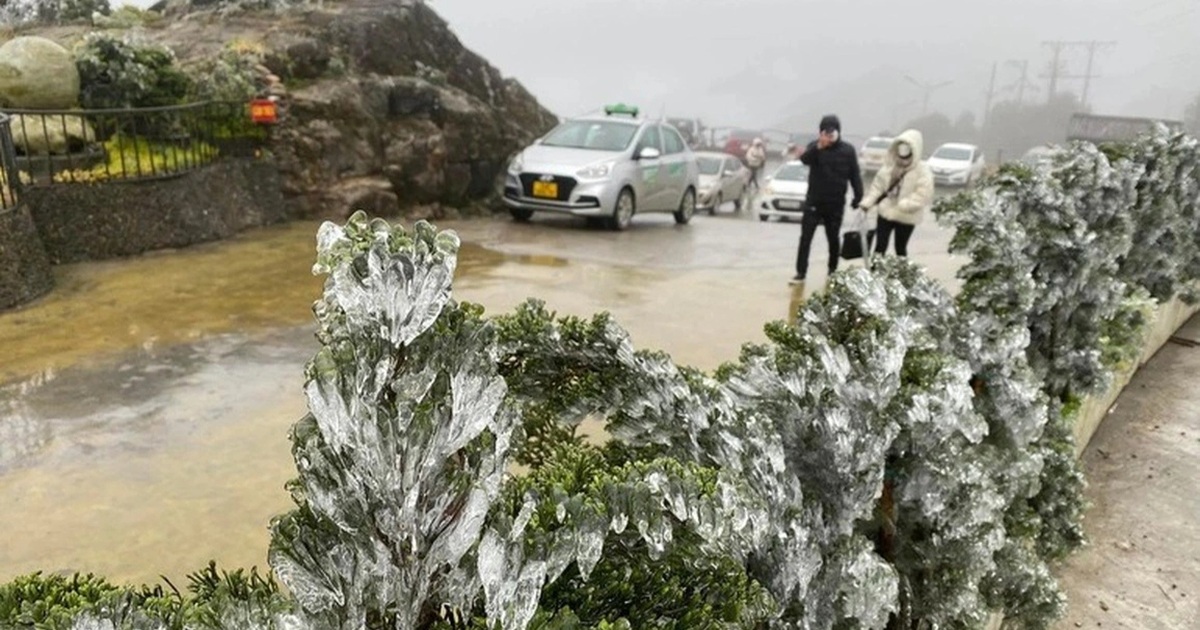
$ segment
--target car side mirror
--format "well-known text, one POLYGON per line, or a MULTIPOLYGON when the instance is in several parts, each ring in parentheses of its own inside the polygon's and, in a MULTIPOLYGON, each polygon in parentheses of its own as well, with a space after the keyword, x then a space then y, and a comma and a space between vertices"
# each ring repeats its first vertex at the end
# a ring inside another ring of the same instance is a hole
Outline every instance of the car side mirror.
POLYGON ((652 147, 644 147, 638 151, 637 159, 642 160, 651 160, 659 158, 661 156, 661 152, 657 149, 652 147))

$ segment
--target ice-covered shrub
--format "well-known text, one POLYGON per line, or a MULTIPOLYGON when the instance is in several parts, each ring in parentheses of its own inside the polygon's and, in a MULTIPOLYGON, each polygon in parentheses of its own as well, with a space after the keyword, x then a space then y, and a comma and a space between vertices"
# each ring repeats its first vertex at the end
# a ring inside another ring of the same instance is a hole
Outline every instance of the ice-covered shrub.
POLYGON ((119 36, 103 32, 92 32, 85 36, 76 49, 76 65, 80 74, 81 93, 80 100, 83 107, 93 109, 151 107, 179 104, 186 99, 191 89, 191 80, 175 64, 175 53, 169 48, 143 41, 132 33, 119 36))
MULTIPOLYGON (((1196 143, 1162 131, 1122 150, 1079 146, 1047 168, 1007 167, 986 185, 940 204, 938 216, 957 230, 950 250, 967 258, 955 298, 908 260, 887 259, 833 276, 827 290, 803 305, 795 322, 768 324, 766 343, 746 345, 739 357, 710 374, 677 365, 664 353, 638 350, 610 316, 558 317, 534 300, 493 319, 450 295, 458 238, 421 222, 408 231, 357 214, 344 226, 322 226, 315 271, 329 276, 315 309, 322 347, 306 371, 310 412, 291 432, 298 477, 290 486, 297 508, 272 522, 271 564, 294 598, 294 608, 253 605, 253 597, 234 597, 212 610, 239 627, 566 630, 634 628, 978 628, 993 609, 1005 613, 1010 627, 1047 628, 1061 615, 1065 603, 1049 567, 1082 543, 1083 482, 1071 430, 1083 398, 1104 385, 1140 344, 1151 303, 1187 294, 1197 280, 1196 143), (582 440, 577 428, 589 418, 604 425, 610 440, 601 446, 582 440), (1146 228, 1143 221, 1164 221, 1170 229, 1146 228)), ((105 610, 76 605, 60 618, 104 628, 105 610)), ((152 615, 152 605, 134 603, 136 615, 152 615)), ((57 600, 34 593, 33 604, 57 600)))

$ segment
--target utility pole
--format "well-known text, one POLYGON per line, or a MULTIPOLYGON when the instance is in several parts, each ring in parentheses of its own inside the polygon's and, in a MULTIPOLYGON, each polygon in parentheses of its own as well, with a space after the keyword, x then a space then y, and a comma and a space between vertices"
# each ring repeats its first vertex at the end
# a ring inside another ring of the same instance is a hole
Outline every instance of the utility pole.
POLYGON ((1052 59, 1048 74, 1042 76, 1049 79, 1049 89, 1048 102, 1052 100, 1057 92, 1058 81, 1064 79, 1080 79, 1084 81, 1081 98, 1081 104, 1086 105, 1090 88, 1091 79, 1099 77, 1093 73, 1095 53, 1099 50, 1110 48, 1116 45, 1116 42, 1109 41, 1105 42, 1093 40, 1087 41, 1063 41, 1043 42, 1044 46, 1050 47, 1052 51, 1052 59), (1061 54, 1063 50, 1069 48, 1086 48, 1088 52, 1087 71, 1082 75, 1069 75, 1064 72, 1061 63, 1061 54))
POLYGON ((1091 78, 1099 78, 1098 75, 1093 75, 1093 63, 1095 54, 1098 49, 1107 49, 1116 45, 1116 42, 1103 42, 1091 41, 1086 43, 1088 50, 1088 55, 1087 68, 1084 77, 1084 83, 1082 91, 1081 103, 1085 108, 1088 103, 1088 97, 1091 78))
POLYGON ((912 77, 906 75, 905 79, 924 91, 922 110, 922 116, 928 115, 928 104, 932 92, 943 87, 950 85, 954 81, 947 81, 937 84, 929 85, 918 81, 912 77))
POLYGON ((1009 60, 1005 64, 1015 67, 1019 67, 1021 72, 1020 77, 1016 86, 1017 92, 1017 105, 1023 104, 1024 97, 1026 88, 1030 86, 1028 75, 1028 68, 1029 64, 1028 60, 1009 60))
POLYGON ((985 106, 983 115, 980 126, 982 128, 986 126, 990 115, 993 99, 995 92, 995 88, 997 69, 997 63, 993 62, 990 81, 988 89, 986 93, 985 106))
POLYGON ((1045 78, 1049 80, 1047 102, 1051 102, 1056 95, 1058 82, 1062 68, 1060 59, 1062 50, 1070 43, 1061 41, 1053 41, 1051 42, 1043 42, 1043 46, 1047 46, 1051 48, 1052 52, 1052 59, 1047 73, 1042 75, 1041 78, 1045 78))

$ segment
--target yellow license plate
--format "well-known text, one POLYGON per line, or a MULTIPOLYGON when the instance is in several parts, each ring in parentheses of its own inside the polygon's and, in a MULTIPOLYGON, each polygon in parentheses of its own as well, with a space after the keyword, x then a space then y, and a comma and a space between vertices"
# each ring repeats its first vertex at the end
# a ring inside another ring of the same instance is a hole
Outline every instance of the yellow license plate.
POLYGON ((557 182, 551 182, 535 181, 533 183, 532 190, 533 196, 547 198, 558 198, 558 187, 557 182))

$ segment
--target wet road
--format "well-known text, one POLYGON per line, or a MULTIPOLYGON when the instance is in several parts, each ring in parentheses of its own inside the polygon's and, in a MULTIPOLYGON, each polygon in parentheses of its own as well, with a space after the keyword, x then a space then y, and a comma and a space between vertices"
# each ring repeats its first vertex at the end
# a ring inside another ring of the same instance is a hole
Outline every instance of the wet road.
MULTIPOLYGON (((250 231, 230 241, 118 261, 65 266, 56 270, 60 286, 49 296, 25 309, 0 314, 0 342, 6 356, 0 372, 0 582, 33 570, 101 572, 118 581, 155 581, 161 573, 174 580, 214 559, 226 566, 265 565, 268 519, 291 506, 282 485, 294 472, 286 436, 288 427, 305 412, 301 392, 303 364, 315 349, 310 308, 322 284, 310 274, 317 223, 298 223, 250 231)), ((455 289, 457 299, 478 302, 492 312, 505 312, 528 297, 539 297, 560 313, 586 315, 609 309, 640 346, 664 349, 679 362, 710 370, 735 355, 743 342, 761 340, 763 323, 783 318, 824 281, 825 248, 820 234, 815 243, 808 286, 800 290, 789 287, 799 226, 724 212, 680 228, 669 216, 638 216, 628 233, 589 229, 576 219, 537 217, 530 225, 488 220, 440 224, 458 231, 464 242, 455 289)), ((950 285, 959 262, 944 254, 950 234, 929 222, 918 229, 909 253, 950 285)))

